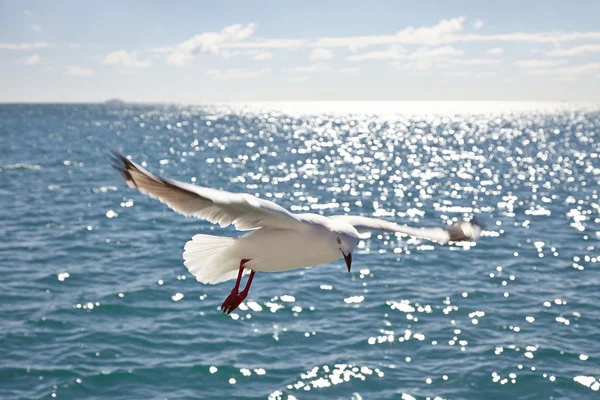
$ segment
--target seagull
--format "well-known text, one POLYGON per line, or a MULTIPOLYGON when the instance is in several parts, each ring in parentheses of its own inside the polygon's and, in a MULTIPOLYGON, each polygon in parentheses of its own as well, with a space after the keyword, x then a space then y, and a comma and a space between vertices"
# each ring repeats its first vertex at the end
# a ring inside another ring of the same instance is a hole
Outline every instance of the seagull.
POLYGON ((375 231, 398 233, 443 243, 476 240, 480 235, 482 228, 476 221, 460 221, 446 228, 436 227, 413 227, 383 220, 361 216, 339 215, 329 217, 310 213, 294 214, 273 202, 249 194, 232 192, 199 186, 164 178, 154 174, 115 151, 111 150, 111 163, 123 176, 128 186, 158 200, 182 215, 195 217, 225 227, 233 224, 238 231, 251 231, 237 238, 198 234, 186 243, 183 254, 184 264, 192 275, 200 282, 206 284, 215 284, 236 278, 236 282, 231 292, 220 307, 223 312, 229 314, 236 309, 247 296, 256 272, 274 272, 290 270, 330 263, 343 258, 348 271, 351 271, 353 253, 363 234, 375 231), (242 276, 249 274, 245 288, 240 291, 242 276))

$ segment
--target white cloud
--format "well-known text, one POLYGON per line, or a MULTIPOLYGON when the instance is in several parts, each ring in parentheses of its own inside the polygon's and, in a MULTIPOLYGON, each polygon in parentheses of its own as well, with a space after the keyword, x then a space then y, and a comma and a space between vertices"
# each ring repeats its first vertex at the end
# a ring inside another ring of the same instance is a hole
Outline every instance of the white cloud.
POLYGON ((596 72, 594 73, 600 72, 600 63, 596 62, 597 63, 590 63, 578 66, 566 67, 559 68, 553 69, 544 69, 532 70, 528 71, 528 74, 535 75, 549 75, 572 76, 582 74, 596 72))
POLYGON ((455 48, 451 46, 445 46, 432 49, 425 48, 421 48, 409 55, 409 59, 422 59, 441 58, 458 56, 464 54, 464 51, 455 48))
POLYGON ((129 53, 124 50, 120 50, 108 54, 103 58, 102 64, 107 65, 118 65, 130 69, 135 69, 150 67, 153 63, 149 60, 138 60, 136 52, 129 53))
POLYGON ((188 64, 188 63, 193 57, 191 54, 183 52, 174 52, 172 53, 167 55, 165 59, 166 63, 172 65, 179 66, 183 66, 188 64))
POLYGON ((23 43, 0 43, 0 49, 9 50, 21 50, 40 49, 48 47, 48 43, 44 42, 25 42, 23 43))
POLYGON ((272 72, 271 68, 263 68, 258 70, 242 69, 226 69, 228 70, 213 69, 206 71, 207 75, 220 79, 246 79, 253 78, 268 74, 272 72))
POLYGON ((31 28, 35 31, 41 31, 42 29, 43 28, 39 25, 35 24, 30 26, 32 27, 31 28))
POLYGON ((566 60, 555 60, 533 59, 528 59, 526 60, 522 60, 514 62, 514 66, 515 65, 519 67, 528 69, 543 68, 553 67, 562 65, 566 64, 566 60))
POLYGON ((449 60, 447 61, 451 64, 458 65, 490 65, 499 63, 498 59, 474 58, 475 59, 454 59, 449 60))
POLYGON ((257 41, 249 41, 229 42, 223 43, 222 47, 226 48, 265 49, 289 49, 301 47, 308 46, 308 42, 303 39, 264 39, 257 41))
POLYGON ((356 62, 360 61, 371 60, 397 60, 406 57, 404 49, 395 45, 385 50, 374 51, 358 54, 353 55, 346 58, 347 60, 356 62))
POLYGON ((232 51, 228 50, 221 50, 218 54, 224 58, 224 59, 228 59, 237 56, 251 56, 252 59, 257 61, 264 60, 268 60, 273 58, 273 54, 271 52, 256 50, 250 49, 252 50, 236 50, 232 51))
POLYGON ((300 66, 293 68, 289 69, 290 71, 300 73, 315 73, 324 71, 329 69, 329 67, 325 64, 310 64, 312 65, 304 66, 300 66))
POLYGON ((26 10, 23 10, 23 12, 27 17, 31 17, 32 16, 32 12, 28 9, 24 9, 26 10))
POLYGON ((320 47, 348 47, 354 49, 374 45, 397 44, 425 44, 434 45, 453 41, 452 34, 462 31, 465 18, 463 16, 446 20, 442 20, 437 24, 433 26, 425 26, 417 28, 409 27, 391 35, 355 36, 357 37, 326 37, 318 39, 314 42, 313 46, 320 47))
POLYGON ((254 60, 260 61, 263 60, 269 60, 273 58, 273 54, 270 52, 258 52, 251 58, 254 60))
POLYGON ((600 53, 600 44, 586 44, 588 45, 583 45, 571 48, 566 49, 556 48, 552 50, 547 52, 546 55, 551 56, 556 56, 565 57, 576 56, 593 53, 600 53))
POLYGON ((177 49, 190 54, 209 53, 218 54, 221 45, 229 41, 241 41, 251 36, 255 28, 255 24, 251 23, 245 26, 238 24, 232 25, 224 28, 219 32, 207 32, 195 35, 195 36, 177 45, 177 49))
POLYGON ((545 43, 558 43, 570 41, 600 39, 600 31, 580 32, 543 32, 531 33, 517 32, 487 35, 464 32, 465 17, 459 17, 441 21, 437 24, 432 26, 423 26, 418 28, 410 27, 393 34, 364 36, 330 37, 320 38, 306 45, 316 47, 347 47, 353 49, 363 48, 368 46, 397 44, 436 45, 449 44, 459 42, 522 42, 545 43))
POLYGON ((434 68, 445 68, 463 65, 467 66, 484 65, 490 65, 499 63, 499 59, 483 59, 481 58, 465 59, 442 57, 438 58, 430 56, 419 58, 414 56, 411 61, 403 63, 399 62, 391 63, 401 70, 424 70, 434 68))
POLYGON ((69 75, 83 77, 89 77, 94 75, 94 71, 90 69, 86 69, 81 67, 77 65, 72 65, 67 68, 67 74, 69 75))
POLYGON ((428 44, 433 45, 446 42, 448 40, 448 36, 462 31, 465 17, 461 16, 447 20, 442 20, 436 25, 429 27, 424 27, 416 28, 410 27, 396 33, 397 43, 416 44, 428 44))
POLYGON ((39 55, 35 54, 25 59, 24 62, 25 65, 34 65, 39 63, 41 59, 41 58, 39 55))
POLYGON ((163 53, 167 53, 166 60, 168 64, 181 66, 187 64, 193 59, 195 55, 203 53, 208 54, 219 54, 222 48, 226 47, 227 43, 242 41, 251 37, 257 25, 252 22, 246 25, 238 24, 225 27, 220 32, 207 32, 199 34, 173 47, 166 47, 154 49, 155 52, 163 53))
POLYGON ((427 47, 419 48, 414 52, 407 56, 408 61, 403 63, 399 62, 391 63, 401 70, 423 70, 438 67, 449 66, 454 64, 466 63, 473 60, 461 60, 454 57, 464 54, 464 50, 457 49, 451 46, 443 46, 432 49, 427 47))
POLYGON ((333 53, 331 50, 323 48, 314 48, 316 49, 312 50, 310 58, 314 61, 327 60, 329 60, 333 58, 333 53))
POLYGON ((430 60, 418 60, 403 63, 395 62, 390 64, 396 66, 397 69, 402 70, 424 70, 433 68, 437 64, 430 60))
POLYGON ((504 52, 503 48, 497 47, 493 48, 491 48, 486 51, 487 54, 494 55, 498 55, 503 53, 504 52))
MULTIPOLYGON (((390 46, 390 48, 355 54, 346 58, 350 61, 381 60, 400 61, 406 56, 398 45, 442 46, 437 50, 453 51, 457 54, 432 54, 431 57, 456 56, 461 51, 448 46, 453 43, 464 42, 522 42, 558 44, 562 42, 581 40, 600 39, 600 31, 578 32, 537 32, 531 33, 515 32, 487 35, 465 32, 465 17, 461 16, 448 19, 444 19, 433 25, 406 28, 392 34, 356 36, 325 37, 314 39, 252 38, 257 27, 254 23, 230 25, 217 32, 206 32, 198 34, 176 45, 152 49, 156 54, 162 54, 168 64, 175 65, 187 65, 198 54, 218 54, 226 58, 239 54, 251 55, 256 60, 270 59, 273 55, 264 50, 273 49, 313 48, 311 55, 312 61, 323 61, 333 58, 331 48, 346 47, 354 51, 371 46, 390 46), (252 51, 264 52, 264 54, 250 53, 252 51)), ((569 52, 574 55, 592 52, 596 52, 596 45, 586 45, 566 50, 555 49, 551 53, 569 52)), ((487 49, 487 54, 494 55, 502 54, 504 50, 500 47, 487 49)), ((474 20, 474 28, 481 28, 484 23, 480 20, 474 20)), ((423 56, 415 54, 413 60, 423 56)))
POLYGON ((451 41, 461 41, 468 42, 477 41, 481 42, 492 41, 521 42, 544 43, 558 43, 567 41, 586 40, 591 40, 600 39, 600 31, 594 31, 590 32, 573 32, 569 33, 557 32, 550 32, 528 33, 519 32, 502 34, 485 35, 475 34, 463 34, 453 36, 451 41))

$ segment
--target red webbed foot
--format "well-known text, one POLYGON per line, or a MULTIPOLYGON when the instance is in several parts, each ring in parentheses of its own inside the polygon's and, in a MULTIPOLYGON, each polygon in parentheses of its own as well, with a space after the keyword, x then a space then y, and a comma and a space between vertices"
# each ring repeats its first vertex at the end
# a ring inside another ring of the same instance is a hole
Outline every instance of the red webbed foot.
POLYGON ((234 293, 232 292, 226 299, 221 306, 221 309, 224 313, 229 314, 233 311, 238 308, 238 307, 243 301, 246 297, 247 294, 243 292, 239 293, 234 293))

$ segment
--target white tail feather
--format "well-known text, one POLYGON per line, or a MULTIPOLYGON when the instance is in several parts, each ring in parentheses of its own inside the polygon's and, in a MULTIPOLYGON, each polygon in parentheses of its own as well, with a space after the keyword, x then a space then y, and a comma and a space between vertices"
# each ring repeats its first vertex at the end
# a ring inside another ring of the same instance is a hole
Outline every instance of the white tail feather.
MULTIPOLYGON (((240 261, 232 258, 228 251, 229 246, 233 244, 236 239, 225 237, 197 234, 191 240, 186 243, 183 255, 185 265, 191 274, 195 276, 198 281, 209 284, 214 284, 236 278, 240 261)), ((247 273, 247 269, 243 272, 247 273)))

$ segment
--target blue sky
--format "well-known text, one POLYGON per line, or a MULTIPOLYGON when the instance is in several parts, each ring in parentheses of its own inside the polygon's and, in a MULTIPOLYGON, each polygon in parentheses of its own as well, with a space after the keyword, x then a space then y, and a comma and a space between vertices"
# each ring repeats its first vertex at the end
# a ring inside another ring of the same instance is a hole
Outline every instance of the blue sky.
POLYGON ((600 1, 508 1, 498 2, 464 1, 390 1, 200 2, 182 1, 160 2, 0 1, 0 102, 64 102, 97 101, 118 97, 129 101, 193 103, 219 101, 328 100, 542 100, 600 101, 600 1))

